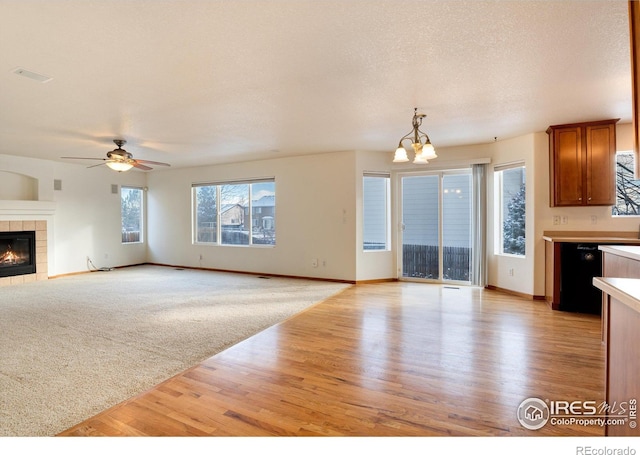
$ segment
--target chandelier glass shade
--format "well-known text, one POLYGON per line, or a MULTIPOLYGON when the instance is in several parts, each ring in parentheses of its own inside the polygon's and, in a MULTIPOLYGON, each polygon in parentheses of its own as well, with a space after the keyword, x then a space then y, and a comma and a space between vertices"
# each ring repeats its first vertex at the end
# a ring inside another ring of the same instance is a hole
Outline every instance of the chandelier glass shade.
POLYGON ((414 108, 414 115, 412 120, 413 130, 401 138, 399 142, 398 147, 395 152, 393 162, 398 163, 408 162, 409 159, 406 148, 402 145, 404 141, 409 140, 414 151, 414 164, 427 164, 428 160, 438 158, 435 150, 427 134, 423 132, 419 129, 423 119, 426 115, 417 113, 417 108, 414 108))

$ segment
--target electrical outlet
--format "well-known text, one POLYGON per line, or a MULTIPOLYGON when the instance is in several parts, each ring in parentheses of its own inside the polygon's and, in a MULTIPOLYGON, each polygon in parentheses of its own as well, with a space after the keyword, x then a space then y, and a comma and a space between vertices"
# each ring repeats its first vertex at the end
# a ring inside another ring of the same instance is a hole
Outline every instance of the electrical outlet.
POLYGON ((566 225, 564 224, 568 224, 568 217, 567 215, 563 215, 561 218, 561 224, 566 225))
POLYGON ((318 267, 318 259, 316 258, 315 257, 312 261, 312 267, 318 267))
POLYGON ((199 260, 203 260, 203 254, 200 254, 199 256, 199 260))
POLYGON ((512 268, 510 268, 508 272, 509 274, 509 276, 514 276, 514 269, 512 268))
POLYGON ((553 225, 559 225, 560 223, 560 216, 553 216, 553 225))
POLYGON ((593 225, 597 224, 597 217, 596 215, 592 215, 591 218, 591 224, 593 225))

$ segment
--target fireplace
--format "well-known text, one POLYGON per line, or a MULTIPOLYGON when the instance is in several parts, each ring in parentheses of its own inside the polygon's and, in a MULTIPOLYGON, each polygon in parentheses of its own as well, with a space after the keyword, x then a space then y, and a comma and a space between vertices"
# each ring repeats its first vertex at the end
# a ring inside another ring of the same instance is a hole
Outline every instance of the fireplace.
POLYGON ((0 232, 0 277, 5 277, 32 274, 36 272, 35 243, 35 231, 14 231, 10 232, 0 232))

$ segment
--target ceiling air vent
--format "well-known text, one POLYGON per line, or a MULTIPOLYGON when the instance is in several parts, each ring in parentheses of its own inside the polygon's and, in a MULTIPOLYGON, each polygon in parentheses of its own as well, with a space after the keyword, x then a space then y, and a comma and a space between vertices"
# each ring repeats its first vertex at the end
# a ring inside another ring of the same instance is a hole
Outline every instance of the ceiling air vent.
POLYGON ((24 69, 24 68, 19 67, 11 71, 15 74, 43 83, 49 82, 52 78, 35 72, 24 69))

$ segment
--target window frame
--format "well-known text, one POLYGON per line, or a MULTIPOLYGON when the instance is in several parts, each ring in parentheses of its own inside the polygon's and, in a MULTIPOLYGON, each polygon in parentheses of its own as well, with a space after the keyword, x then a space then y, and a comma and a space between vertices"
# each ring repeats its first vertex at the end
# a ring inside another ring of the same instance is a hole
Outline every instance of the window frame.
POLYGON ((389 173, 365 172, 363 173, 362 188, 362 237, 361 248, 364 253, 387 252, 391 250, 391 177, 389 173), (365 235, 367 219, 366 208, 365 179, 372 178, 385 179, 384 224, 384 232, 385 242, 383 248, 365 248, 365 235))
POLYGON ((526 202, 526 165, 524 161, 519 161, 515 162, 494 166, 494 218, 495 222, 494 237, 494 254, 497 255, 518 258, 526 258, 527 254, 526 239, 526 221, 528 208, 526 202), (504 209, 505 207, 504 182, 504 172, 512 169, 522 168, 523 178, 524 189, 525 223, 524 229, 525 233, 524 242, 525 240, 524 250, 524 254, 513 253, 504 251, 504 223, 506 216, 504 209))
POLYGON ((145 237, 144 233, 145 229, 145 213, 146 209, 145 192, 145 188, 131 185, 121 185, 119 194, 120 198, 121 223, 121 244, 125 245, 136 244, 145 244, 145 237), (135 190, 140 192, 140 214, 139 223, 138 240, 130 241, 125 241, 125 232, 135 232, 133 231, 126 231, 124 225, 125 223, 123 209, 123 194, 125 190, 135 190))
MULTIPOLYGON (((611 209, 611 214, 612 218, 627 218, 640 217, 640 209, 637 214, 616 213, 620 198, 619 197, 619 177, 620 175, 618 171, 618 156, 623 155, 630 155, 632 160, 630 170, 632 177, 635 177, 634 171, 635 172, 637 156, 633 150, 625 150, 621 151, 616 151, 615 158, 615 183, 616 203, 611 209)), ((636 182, 640 185, 640 179, 633 178, 630 179, 636 182)))
POLYGON ((196 245, 263 248, 272 248, 276 246, 276 229, 275 225, 276 215, 276 181, 275 177, 264 178, 193 183, 191 189, 192 205, 192 244, 196 245), (241 206, 243 210, 242 221, 242 226, 246 227, 241 232, 247 232, 248 239, 248 243, 227 243, 223 242, 223 232, 225 232, 221 223, 222 207, 223 198, 221 193, 222 187, 230 185, 247 185, 248 189, 247 193, 248 199, 246 206, 241 206), (269 183, 273 184, 273 193, 272 195, 274 199, 273 212, 271 219, 273 243, 254 243, 254 236, 256 229, 260 229, 260 225, 254 225, 255 216, 253 205, 254 185, 269 183), (198 240, 199 231, 197 189, 202 187, 211 187, 215 188, 215 200, 216 213, 214 217, 215 221, 215 240, 210 242, 198 240))

